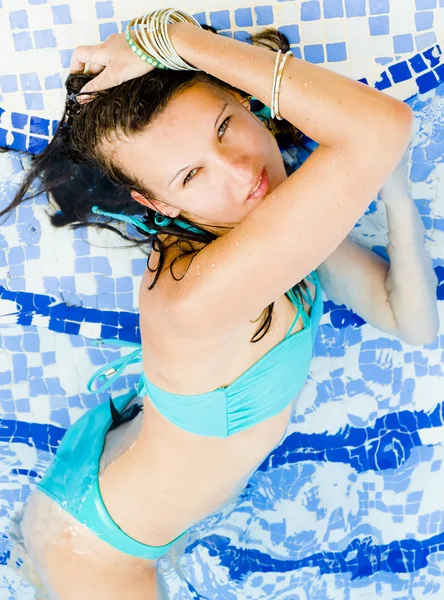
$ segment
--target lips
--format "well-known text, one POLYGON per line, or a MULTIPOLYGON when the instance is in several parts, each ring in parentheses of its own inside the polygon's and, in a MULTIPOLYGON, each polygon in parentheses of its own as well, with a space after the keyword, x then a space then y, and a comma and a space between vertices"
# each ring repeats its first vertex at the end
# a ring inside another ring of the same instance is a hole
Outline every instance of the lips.
POLYGON ((250 192, 248 197, 250 197, 259 186, 259 184, 261 181, 263 174, 263 169, 259 175, 258 179, 257 179, 255 184, 252 188, 250 192))
POLYGON ((268 179, 265 167, 264 167, 250 193, 246 200, 262 198, 266 194, 268 187, 268 179))

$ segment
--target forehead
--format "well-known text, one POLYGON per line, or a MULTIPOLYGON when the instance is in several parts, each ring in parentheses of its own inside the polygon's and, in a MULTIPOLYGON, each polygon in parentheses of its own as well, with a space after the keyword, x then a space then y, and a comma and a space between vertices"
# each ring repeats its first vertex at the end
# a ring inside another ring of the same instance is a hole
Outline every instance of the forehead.
POLYGON ((118 162, 127 172, 154 184, 166 187, 175 172, 204 156, 205 144, 209 143, 214 135, 215 119, 226 102, 236 102, 235 98, 229 94, 205 84, 196 84, 171 100, 166 107, 143 131, 131 136, 120 139, 115 138, 104 142, 105 151, 112 152, 118 162))

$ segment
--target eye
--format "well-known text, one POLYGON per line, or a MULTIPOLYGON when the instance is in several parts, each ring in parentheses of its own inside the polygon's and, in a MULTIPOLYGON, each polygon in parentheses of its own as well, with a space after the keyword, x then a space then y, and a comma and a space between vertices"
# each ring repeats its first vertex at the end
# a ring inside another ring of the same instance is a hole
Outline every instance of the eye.
MULTIPOLYGON (((219 140, 220 138, 221 140, 228 128, 228 124, 231 120, 231 116, 228 116, 221 125, 218 131, 220 132, 221 129, 226 125, 221 136, 219 136, 219 140)), ((184 181, 183 184, 185 186, 189 183, 194 176, 190 178, 190 176, 195 170, 196 172, 200 169, 193 169, 187 176, 184 181)))

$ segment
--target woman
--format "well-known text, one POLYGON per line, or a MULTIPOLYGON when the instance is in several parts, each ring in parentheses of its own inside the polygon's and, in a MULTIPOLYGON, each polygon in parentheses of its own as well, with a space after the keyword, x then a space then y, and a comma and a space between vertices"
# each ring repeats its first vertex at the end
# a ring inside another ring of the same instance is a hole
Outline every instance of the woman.
MULTIPOLYGON (((134 52, 123 35, 112 36, 103 44, 75 49, 71 70, 80 73, 88 62, 95 76, 81 90, 90 100, 76 94, 86 81, 74 77, 64 124, 11 205, 20 203, 32 179, 39 174, 62 208, 54 224, 90 224, 94 215, 129 221, 152 236, 153 248, 139 293, 143 372, 137 394, 145 400, 142 413, 133 393, 101 406, 86 413, 66 434, 53 465, 29 503, 24 524, 26 544, 51 599, 135 599, 157 598, 155 560, 186 535, 187 529, 237 495, 261 461, 285 436, 291 413, 308 374, 315 334, 322 312, 321 285, 335 302, 345 303, 373 325, 412 344, 430 343, 437 334, 436 278, 422 242, 423 227, 407 191, 403 164, 383 188, 390 228, 389 263, 345 238, 403 157, 411 136, 412 114, 405 104, 349 79, 293 57, 216 35, 189 22, 177 22, 162 10, 146 20, 149 40, 155 40, 155 23, 164 29, 175 52, 194 71, 157 70, 134 52), (251 94, 292 126, 320 144, 295 174, 287 175, 275 136, 249 108, 251 94), (72 160, 56 179, 51 172, 62 147, 72 160), (118 185, 107 196, 102 173, 118 185), (63 186, 77 186, 77 196, 61 193, 63 186)), ((104 390, 122 370, 124 361, 108 366, 104 390)), ((133 363, 142 357, 138 348, 127 359, 133 363)), ((131 41, 144 46, 135 29, 131 41)))

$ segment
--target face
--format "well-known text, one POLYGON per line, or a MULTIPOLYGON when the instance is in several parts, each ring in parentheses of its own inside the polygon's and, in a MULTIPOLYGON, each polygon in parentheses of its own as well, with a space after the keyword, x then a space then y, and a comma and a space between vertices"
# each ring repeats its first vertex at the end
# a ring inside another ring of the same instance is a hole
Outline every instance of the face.
POLYGON ((164 111, 143 132, 124 140, 112 140, 104 150, 113 152, 115 158, 124 171, 134 176, 148 189, 152 190, 162 201, 151 201, 133 190, 132 196, 138 202, 173 218, 181 215, 221 236, 229 230, 219 226, 233 227, 243 221, 261 200, 247 199, 265 166, 269 182, 268 194, 287 178, 278 144, 273 135, 255 115, 250 112, 248 103, 242 104, 240 96, 214 89, 206 84, 197 84, 172 100, 164 111))

